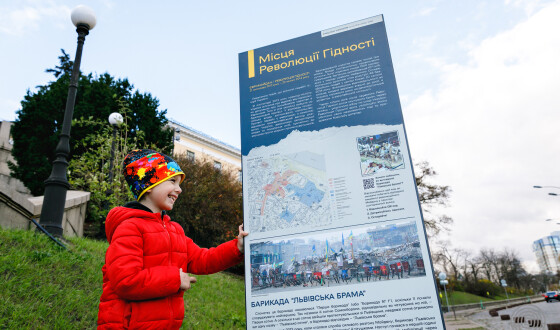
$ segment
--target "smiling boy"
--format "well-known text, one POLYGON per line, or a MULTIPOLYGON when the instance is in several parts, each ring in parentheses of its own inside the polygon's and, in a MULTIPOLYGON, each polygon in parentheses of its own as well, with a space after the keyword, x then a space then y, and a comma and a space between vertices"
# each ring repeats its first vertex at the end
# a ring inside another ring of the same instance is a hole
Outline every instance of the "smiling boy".
POLYGON ((130 328, 155 329, 177 329, 181 327, 185 312, 183 294, 197 280, 186 273, 201 274, 210 274, 224 270, 240 262, 243 258, 243 239, 247 234, 240 225, 238 238, 209 249, 201 248, 185 235, 181 225, 171 221, 165 211, 171 210, 182 190, 179 185, 186 177, 176 162, 168 156, 149 149, 133 150, 124 160, 124 172, 125 178, 136 200, 123 206, 112 209, 108 214, 105 227, 109 245, 102 270, 103 274, 103 291, 100 301, 98 317, 98 329, 126 329, 130 328))

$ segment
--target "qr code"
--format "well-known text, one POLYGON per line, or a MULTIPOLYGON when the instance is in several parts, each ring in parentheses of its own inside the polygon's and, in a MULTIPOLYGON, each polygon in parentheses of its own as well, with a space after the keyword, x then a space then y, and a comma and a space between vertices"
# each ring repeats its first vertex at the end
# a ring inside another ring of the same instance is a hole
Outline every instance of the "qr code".
POLYGON ((363 185, 364 189, 370 189, 375 187, 375 179, 373 178, 369 178, 371 179, 364 179, 363 181, 363 185))

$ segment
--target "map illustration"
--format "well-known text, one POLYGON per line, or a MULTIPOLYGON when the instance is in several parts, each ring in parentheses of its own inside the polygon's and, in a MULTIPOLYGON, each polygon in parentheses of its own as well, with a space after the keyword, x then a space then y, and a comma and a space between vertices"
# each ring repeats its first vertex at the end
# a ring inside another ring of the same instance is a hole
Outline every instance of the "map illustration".
POLYGON ((267 159, 257 159, 248 161, 248 179, 243 183, 248 185, 249 224, 248 229, 254 232, 265 232, 282 229, 303 226, 322 226, 330 224, 332 220, 330 213, 330 204, 326 181, 327 182, 324 156, 310 152, 301 152, 295 154, 278 156, 267 159))

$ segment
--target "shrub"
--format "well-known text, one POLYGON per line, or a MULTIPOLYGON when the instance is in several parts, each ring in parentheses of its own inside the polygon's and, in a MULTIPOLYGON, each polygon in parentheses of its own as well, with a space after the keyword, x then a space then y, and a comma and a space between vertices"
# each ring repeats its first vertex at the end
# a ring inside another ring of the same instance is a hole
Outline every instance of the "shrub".
POLYGON ((466 283, 465 287, 465 291, 474 294, 481 296, 488 297, 493 297, 497 296, 503 292, 502 288, 494 283, 486 279, 482 279, 475 282, 474 281, 466 283))
MULTIPOLYGON (((212 247, 234 238, 238 235, 238 226, 243 223, 242 206, 242 190, 240 182, 237 180, 236 173, 224 169, 220 171, 214 168, 213 162, 205 159, 193 161, 183 156, 174 157, 185 174, 186 178, 181 185, 183 191, 174 206, 173 210, 168 213, 172 219, 182 225, 187 236, 191 238, 197 244, 202 247, 212 247)), ((238 267, 234 271, 239 274, 243 269, 238 267)))

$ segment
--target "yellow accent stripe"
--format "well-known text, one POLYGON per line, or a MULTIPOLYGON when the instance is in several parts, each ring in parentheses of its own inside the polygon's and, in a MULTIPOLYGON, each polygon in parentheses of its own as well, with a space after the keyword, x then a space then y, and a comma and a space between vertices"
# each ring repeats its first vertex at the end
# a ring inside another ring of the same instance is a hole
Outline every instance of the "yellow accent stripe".
POLYGON ((137 199, 138 202, 144 194, 145 193, 150 189, 168 180, 173 177, 178 175, 182 175, 182 177, 180 183, 182 183, 185 178, 185 176, 184 172, 177 172, 163 180, 160 181, 144 189, 139 195, 137 199))
POLYGON ((249 50, 248 53, 248 68, 249 78, 251 78, 255 77, 255 73, 254 56, 254 50, 249 50))

